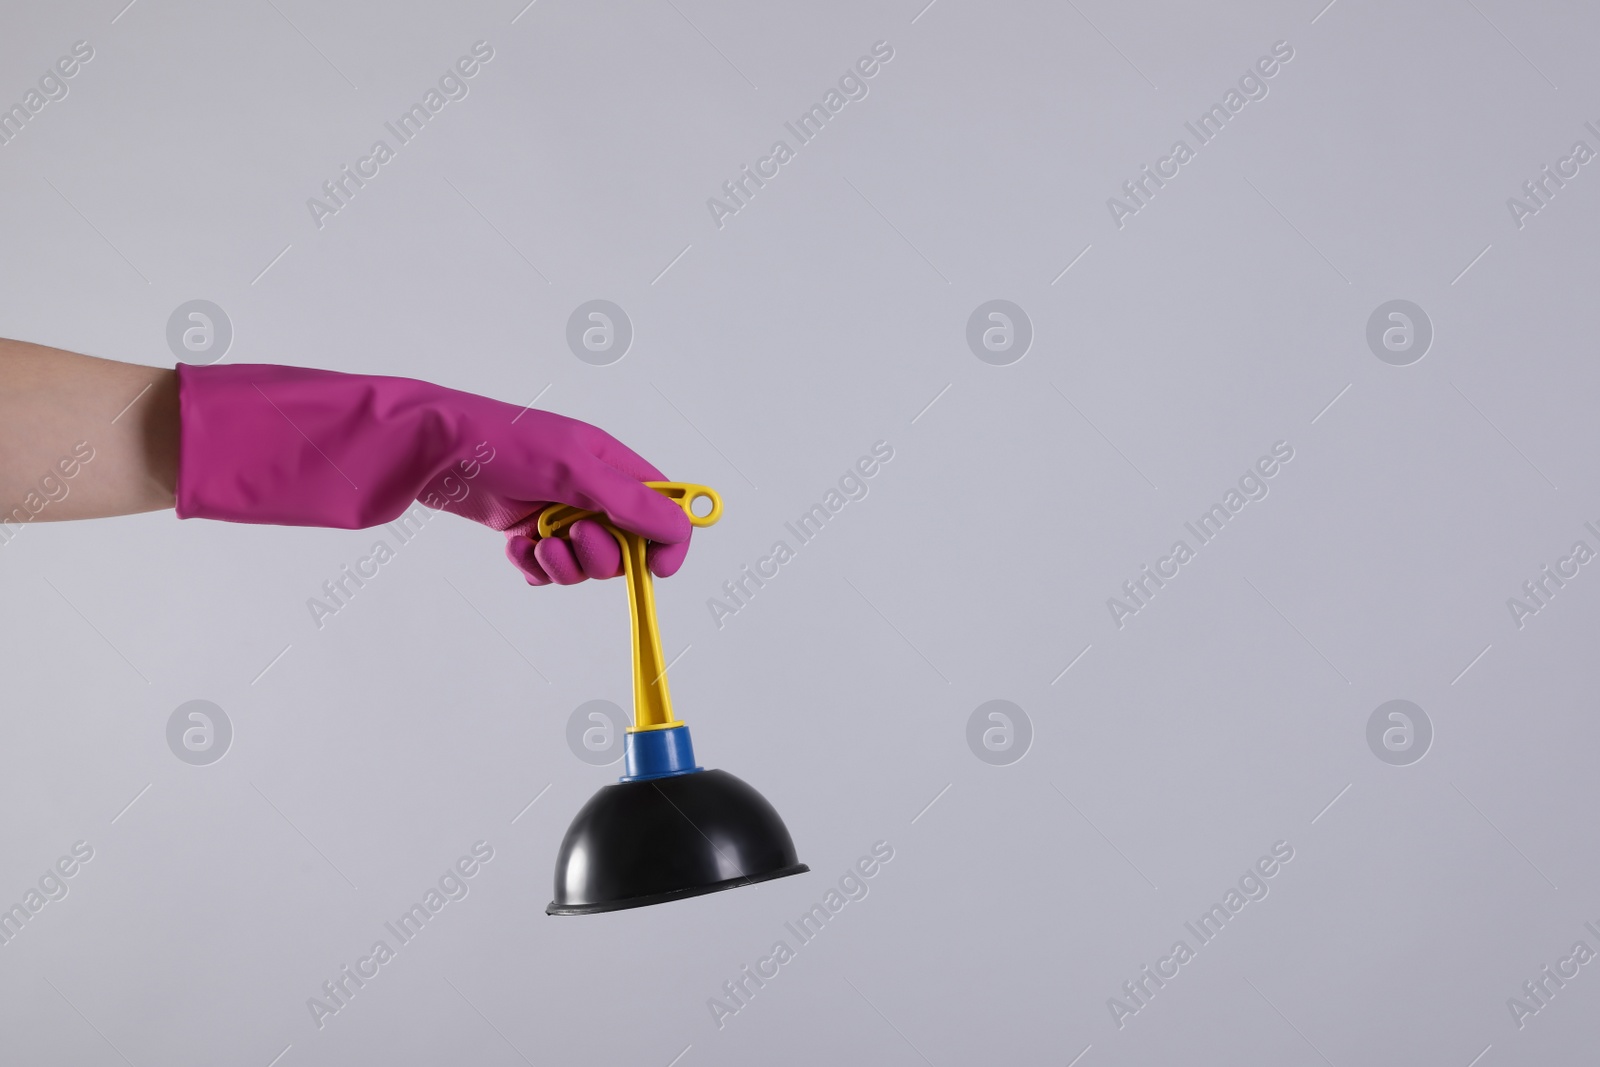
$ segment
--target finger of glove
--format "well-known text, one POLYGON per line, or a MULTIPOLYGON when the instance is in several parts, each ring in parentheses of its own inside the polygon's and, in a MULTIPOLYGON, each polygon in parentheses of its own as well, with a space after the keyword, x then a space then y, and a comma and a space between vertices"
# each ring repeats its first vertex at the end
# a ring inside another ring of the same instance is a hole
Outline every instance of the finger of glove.
POLYGON ((539 540, 535 546, 535 558, 554 583, 560 585, 573 585, 584 581, 587 577, 568 543, 561 538, 551 537, 539 540))
POLYGON ((654 543, 648 546, 646 552, 647 564, 651 573, 660 578, 668 578, 675 574, 683 564, 691 542, 687 539, 677 543, 654 543))
POLYGON ((588 470, 582 488, 617 526, 656 542, 673 543, 687 541, 693 528, 681 507, 639 481, 600 461, 596 461, 588 470))
POLYGON ((621 549, 615 537, 601 523, 583 518, 570 527, 570 541, 575 557, 585 576, 598 579, 617 577, 623 570, 621 549))
POLYGON ((550 577, 536 559, 536 544, 534 540, 525 536, 512 536, 507 539, 505 549, 506 556, 523 574, 530 585, 541 586, 551 584, 550 577))

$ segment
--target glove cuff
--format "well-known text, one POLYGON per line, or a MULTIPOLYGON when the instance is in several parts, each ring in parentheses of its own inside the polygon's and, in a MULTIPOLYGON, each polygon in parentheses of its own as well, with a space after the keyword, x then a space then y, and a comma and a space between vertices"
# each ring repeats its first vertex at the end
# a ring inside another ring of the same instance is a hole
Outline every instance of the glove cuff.
POLYGON ((260 364, 202 367, 178 365, 180 436, 176 507, 179 518, 205 518, 234 522, 360 529, 389 521, 406 509, 425 485, 439 474, 439 457, 448 453, 450 429, 428 404, 430 386, 419 381, 260 364))

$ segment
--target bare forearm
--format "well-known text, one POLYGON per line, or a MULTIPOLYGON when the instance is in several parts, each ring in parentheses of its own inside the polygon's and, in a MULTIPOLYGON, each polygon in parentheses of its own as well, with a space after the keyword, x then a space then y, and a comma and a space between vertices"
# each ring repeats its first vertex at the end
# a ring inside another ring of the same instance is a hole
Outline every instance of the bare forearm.
POLYGON ((172 370, 115 362, 18 341, 0 340, 0 517, 0 521, 44 521, 121 515, 173 507, 175 495, 179 422, 176 373, 172 370))

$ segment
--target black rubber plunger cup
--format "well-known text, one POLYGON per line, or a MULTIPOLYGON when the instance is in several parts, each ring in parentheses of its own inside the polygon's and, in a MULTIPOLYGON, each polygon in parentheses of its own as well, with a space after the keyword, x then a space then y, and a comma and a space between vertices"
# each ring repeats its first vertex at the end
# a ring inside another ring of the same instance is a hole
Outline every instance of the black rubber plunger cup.
POLYGON ((766 798, 739 778, 722 770, 699 770, 665 776, 621 781, 603 788, 577 813, 561 845, 556 864, 555 897, 546 910, 551 915, 589 914, 652 905, 805 872, 786 827, 766 798))
MULTIPOLYGON (((644 540, 606 524, 621 546, 633 626, 634 725, 625 736, 625 774, 618 783, 604 787, 577 813, 557 854, 554 898, 545 911, 552 915, 590 914, 658 904, 806 872, 783 821, 760 793, 730 773, 696 767, 688 728, 673 716, 658 633, 644 540)), ((645 483, 681 505, 694 526, 708 526, 720 517, 721 499, 707 487, 672 483, 645 483), (709 498, 713 507, 705 516, 696 516, 689 505, 699 498, 709 498)), ((540 536, 558 536, 581 518, 596 518, 595 513, 557 505, 543 511, 538 522, 540 536)))

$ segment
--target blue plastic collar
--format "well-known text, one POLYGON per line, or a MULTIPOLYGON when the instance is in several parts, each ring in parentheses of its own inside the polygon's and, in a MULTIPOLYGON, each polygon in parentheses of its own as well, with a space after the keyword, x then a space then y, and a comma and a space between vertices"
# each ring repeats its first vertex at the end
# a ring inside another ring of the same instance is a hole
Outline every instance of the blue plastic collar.
POLYGON ((696 772, 703 769, 696 766, 689 731, 685 724, 668 728, 628 732, 625 736, 625 775, 619 780, 623 782, 653 779, 696 772))

